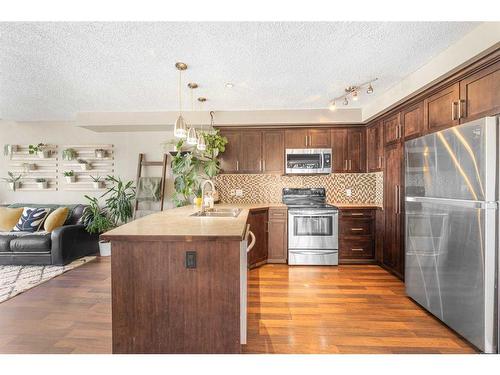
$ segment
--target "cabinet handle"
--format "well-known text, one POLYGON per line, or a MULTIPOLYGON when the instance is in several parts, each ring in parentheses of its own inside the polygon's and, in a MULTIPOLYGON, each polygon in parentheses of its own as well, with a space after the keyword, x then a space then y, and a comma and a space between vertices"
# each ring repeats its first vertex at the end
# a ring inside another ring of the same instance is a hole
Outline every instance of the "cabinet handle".
POLYGON ((345 161, 344 165, 345 163, 344 171, 347 171, 348 167, 347 169, 347 165, 348 161, 346 159, 345 161))
POLYGON ((259 160, 259 171, 262 171, 262 160, 259 160))
POLYGON ((263 172, 264 171, 266 170, 266 166, 265 161, 264 159, 262 162, 263 167, 262 168, 263 172))
POLYGON ((398 126, 399 128, 399 138, 402 139, 404 135, 403 132, 402 124, 400 122, 398 126))
POLYGON ((451 117, 452 121, 455 121, 456 119, 455 106, 456 108, 456 102, 452 102, 451 105, 451 117))
POLYGON ((364 249, 362 248, 351 248, 351 251, 364 251, 364 249))
POLYGON ((364 216, 364 214, 362 213, 351 213, 351 216, 364 216))
POLYGON ((236 171, 239 171, 239 162, 237 159, 236 164, 236 171))
POLYGON ((351 228, 351 231, 363 231, 363 228, 351 228))
POLYGON ((378 164, 378 168, 380 168, 381 170, 382 166, 382 156, 379 156, 378 159, 379 163, 378 164))
POLYGON ((349 169, 351 172, 352 168, 352 160, 349 160, 349 169))
POLYGON ((305 147, 309 146, 308 145, 308 137, 306 134, 305 139, 305 147))
POLYGON ((395 185, 395 208, 394 206, 395 214, 399 213, 398 212, 398 185, 395 185))
POLYGON ((457 118, 458 120, 462 118, 462 100, 460 100, 457 102, 458 112, 458 118, 457 118))

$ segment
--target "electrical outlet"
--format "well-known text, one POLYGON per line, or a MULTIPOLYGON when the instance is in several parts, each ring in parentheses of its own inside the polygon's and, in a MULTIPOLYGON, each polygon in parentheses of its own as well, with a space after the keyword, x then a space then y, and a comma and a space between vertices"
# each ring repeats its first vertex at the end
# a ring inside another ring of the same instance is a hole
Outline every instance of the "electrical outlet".
POLYGON ((239 197, 243 197, 244 194, 242 189, 236 189, 235 192, 235 196, 239 197))
POLYGON ((352 189, 346 189, 345 192, 347 197, 351 197, 352 195, 352 189))

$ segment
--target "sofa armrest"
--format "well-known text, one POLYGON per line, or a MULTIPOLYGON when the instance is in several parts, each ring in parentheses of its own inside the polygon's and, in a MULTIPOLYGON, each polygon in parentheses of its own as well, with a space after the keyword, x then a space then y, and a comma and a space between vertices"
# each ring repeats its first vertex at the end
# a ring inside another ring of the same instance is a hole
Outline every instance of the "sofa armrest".
POLYGON ((52 260, 52 264, 57 265, 65 265, 78 258, 85 256, 94 254, 98 252, 99 248, 98 244, 99 238, 99 234, 91 234, 86 231, 84 225, 66 225, 55 229, 51 234, 52 246, 51 254, 52 260))

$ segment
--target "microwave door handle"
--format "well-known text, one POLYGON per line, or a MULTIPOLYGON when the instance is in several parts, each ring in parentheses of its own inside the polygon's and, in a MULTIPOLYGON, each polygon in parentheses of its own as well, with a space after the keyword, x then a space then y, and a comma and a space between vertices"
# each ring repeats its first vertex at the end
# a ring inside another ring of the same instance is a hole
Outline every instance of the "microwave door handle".
POLYGON ((324 168, 324 160, 325 154, 323 153, 321 153, 321 170, 325 169, 324 168))

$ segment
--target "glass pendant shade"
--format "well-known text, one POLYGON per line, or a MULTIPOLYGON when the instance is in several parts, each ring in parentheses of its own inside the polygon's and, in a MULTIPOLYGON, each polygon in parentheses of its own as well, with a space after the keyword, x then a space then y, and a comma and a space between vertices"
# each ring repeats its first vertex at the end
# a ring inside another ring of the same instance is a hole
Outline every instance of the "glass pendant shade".
POLYGON ((187 136, 187 143, 190 145, 196 145, 198 141, 196 133, 196 130, 193 128, 189 128, 189 130, 187 136))
POLYGON ((200 151, 204 151, 206 150, 206 146, 205 139, 203 135, 204 134, 200 134, 198 138, 197 147, 198 150, 200 151))
POLYGON ((187 136, 186 125, 185 121, 182 115, 181 116, 180 114, 175 123, 174 130, 174 135, 175 137, 184 139, 187 136))

